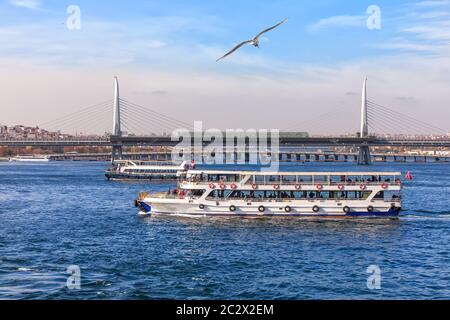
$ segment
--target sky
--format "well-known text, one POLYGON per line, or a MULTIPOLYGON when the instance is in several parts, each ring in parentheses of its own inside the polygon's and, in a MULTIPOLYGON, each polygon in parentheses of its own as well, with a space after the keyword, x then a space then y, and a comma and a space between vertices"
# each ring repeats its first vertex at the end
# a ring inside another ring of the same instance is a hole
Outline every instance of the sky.
MULTIPOLYGON (((263 0, 231 1, 202 0, 104 1, 0 0, 0 124, 42 125, 52 120, 113 98, 113 76, 119 76, 121 97, 188 123, 202 119, 204 128, 259 128, 307 131, 316 134, 355 133, 359 128, 362 80, 368 76, 368 98, 377 103, 449 131, 450 105, 450 0, 365 1, 331 0, 302 1, 296 0, 267 1, 263 0), (216 63, 218 58, 239 42, 251 38, 261 30, 280 21, 288 17, 288 22, 262 36, 260 48, 245 46, 226 59, 216 63), (72 5, 79 7, 79 20, 68 7, 72 5), (379 8, 380 20, 374 14, 373 7, 379 8)), ((111 131, 112 115, 107 114, 96 122, 98 132, 111 131)))

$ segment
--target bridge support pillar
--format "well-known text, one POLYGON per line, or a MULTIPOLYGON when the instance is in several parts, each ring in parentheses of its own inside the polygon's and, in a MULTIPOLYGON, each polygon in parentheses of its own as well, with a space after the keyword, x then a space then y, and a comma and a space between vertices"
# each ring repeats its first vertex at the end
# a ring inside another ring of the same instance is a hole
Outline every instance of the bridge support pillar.
POLYGON ((368 146, 360 146, 357 160, 358 160, 358 165, 370 165, 371 163, 371 159, 370 150, 368 146))
POLYGON ((114 164, 114 161, 117 160, 121 160, 122 158, 122 145, 113 145, 112 148, 111 159, 111 163, 114 164))
MULTIPOLYGON (((363 82, 362 94, 361 113, 361 129, 359 134, 360 138, 364 138, 368 136, 368 132, 367 109, 367 94, 366 90, 367 80, 367 76, 363 82)), ((371 164, 371 159, 369 146, 363 145, 359 147, 359 151, 357 160, 359 165, 367 165, 371 164)))
MULTIPOLYGON (((122 136, 121 128, 120 109, 119 86, 117 77, 114 77, 114 82, 115 86, 114 91, 114 95, 113 130, 113 135, 118 137, 122 136)), ((117 144, 113 144, 112 148, 111 159, 111 163, 114 164, 114 161, 122 159, 122 144, 121 142, 117 144)))

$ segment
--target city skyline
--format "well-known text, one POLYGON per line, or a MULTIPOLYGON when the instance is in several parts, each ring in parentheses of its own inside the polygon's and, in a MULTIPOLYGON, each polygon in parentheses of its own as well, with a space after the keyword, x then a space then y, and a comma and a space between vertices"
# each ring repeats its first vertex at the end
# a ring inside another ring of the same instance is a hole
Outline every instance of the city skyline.
MULTIPOLYGON (((2 90, 1 123, 10 125, 21 124, 35 126, 113 97, 112 77, 117 74, 121 81, 121 95, 160 112, 191 123, 202 119, 207 127, 227 128, 244 127, 296 129, 313 133, 350 133, 358 130, 361 87, 363 76, 369 76, 368 95, 370 99, 449 131, 447 122, 450 97, 448 86, 450 79, 450 35, 449 31, 450 1, 415 1, 393 4, 387 1, 350 3, 321 1, 299 5, 296 1, 258 2, 258 9, 254 9, 254 0, 244 4, 234 1, 225 3, 195 1, 185 5, 179 1, 168 3, 157 1, 108 6, 106 2, 92 3, 83 0, 76 3, 81 13, 81 29, 69 30, 66 25, 68 5, 53 1, 13 0, 0 2, 0 42, 0 63, 5 75, 0 80, 2 90), (286 17, 290 19, 286 24, 262 38, 261 49, 244 48, 225 61, 216 64, 216 59, 230 47, 264 27, 286 17), (379 6, 381 17, 380 29, 369 29, 366 24, 371 15, 367 10, 371 5, 379 6), (333 114, 330 119, 319 118, 321 114, 333 114), (318 118, 316 124, 309 120, 318 118)), ((104 123, 99 124, 99 133, 110 130, 112 119, 105 117, 104 123)))

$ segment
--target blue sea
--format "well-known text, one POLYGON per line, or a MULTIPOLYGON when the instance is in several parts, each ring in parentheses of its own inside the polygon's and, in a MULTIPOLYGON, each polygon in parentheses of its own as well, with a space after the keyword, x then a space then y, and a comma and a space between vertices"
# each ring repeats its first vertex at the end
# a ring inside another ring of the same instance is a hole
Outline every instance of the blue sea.
POLYGON ((171 183, 130 183, 106 181, 102 172, 109 164, 97 162, 52 162, 45 164, 0 163, 0 299, 450 299, 450 164, 376 164, 365 168, 351 163, 334 164, 314 163, 286 165, 285 170, 331 171, 366 170, 412 171, 415 180, 406 183, 403 193, 404 209, 399 220, 317 220, 293 218, 233 219, 162 217, 140 218, 132 202, 139 191, 164 191, 171 187, 171 183), (80 289, 68 289, 68 266, 78 266, 80 271, 80 289), (374 265, 379 269, 379 290, 369 286, 367 268, 374 265))

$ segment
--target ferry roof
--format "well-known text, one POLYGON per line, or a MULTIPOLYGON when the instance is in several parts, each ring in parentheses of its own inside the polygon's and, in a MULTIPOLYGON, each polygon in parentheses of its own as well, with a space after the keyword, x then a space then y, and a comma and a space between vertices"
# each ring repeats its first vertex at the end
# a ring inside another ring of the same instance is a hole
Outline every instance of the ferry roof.
POLYGON ((305 176, 311 176, 315 175, 320 176, 328 175, 337 176, 399 176, 403 174, 400 172, 353 172, 349 171, 345 172, 300 172, 291 171, 277 172, 253 171, 240 171, 210 170, 188 170, 187 174, 211 174, 226 175, 230 174, 251 175, 287 175, 294 176, 292 175, 305 176))
POLYGON ((175 166, 169 165, 165 166, 157 165, 138 165, 136 166, 132 165, 128 165, 130 166, 125 166, 121 168, 128 169, 132 169, 151 170, 172 170, 176 171, 181 170, 180 166, 175 166))

